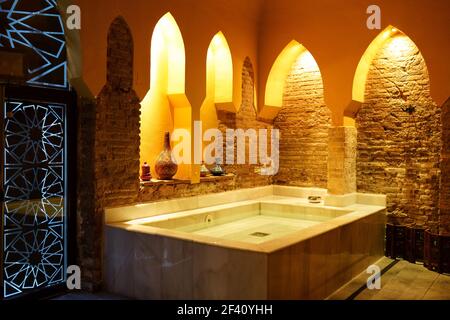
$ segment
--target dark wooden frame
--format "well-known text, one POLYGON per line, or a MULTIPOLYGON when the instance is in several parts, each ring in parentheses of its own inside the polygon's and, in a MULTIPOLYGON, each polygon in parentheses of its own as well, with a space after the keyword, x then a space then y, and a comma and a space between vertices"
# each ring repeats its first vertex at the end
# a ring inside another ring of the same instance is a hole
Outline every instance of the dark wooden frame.
MULTIPOLYGON (((70 91, 15 85, 7 85, 5 86, 0 86, 0 119, 2 128, 4 127, 3 105, 5 100, 9 98, 49 103, 60 103, 66 105, 65 115, 65 125, 66 137, 65 141, 66 153, 65 162, 66 208, 66 224, 67 240, 66 244, 67 258, 67 265, 76 264, 76 212, 77 158, 77 96, 74 91, 70 91)), ((43 298, 64 292, 67 290, 65 283, 51 288, 43 288, 35 290, 18 297, 18 299, 36 299, 43 298)), ((2 212, 0 228, 1 239, 0 242, 0 299, 3 299, 3 263, 4 259, 3 254, 3 203, 1 211, 2 212)), ((3 162, 4 138, 2 129, 2 134, 0 145, 1 149, 0 156, 0 164, 1 168, 0 179, 1 196, 3 201, 3 162)))

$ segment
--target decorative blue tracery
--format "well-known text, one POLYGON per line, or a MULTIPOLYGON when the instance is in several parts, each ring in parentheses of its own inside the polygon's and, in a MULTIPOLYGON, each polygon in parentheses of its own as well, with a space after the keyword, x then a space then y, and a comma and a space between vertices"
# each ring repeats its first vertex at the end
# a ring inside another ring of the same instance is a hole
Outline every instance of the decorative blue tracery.
POLYGON ((6 48, 26 51, 29 62, 27 73, 27 82, 29 85, 62 88, 66 89, 68 87, 67 74, 67 60, 63 22, 57 8, 56 0, 0 0, 0 48, 6 48))
POLYGON ((4 297, 9 298, 33 289, 51 286, 61 283, 65 280, 66 258, 65 254, 64 183, 64 151, 65 105, 55 104, 33 103, 21 101, 9 100, 4 103, 4 168, 3 181, 4 189, 3 244, 4 260, 3 281, 4 297))

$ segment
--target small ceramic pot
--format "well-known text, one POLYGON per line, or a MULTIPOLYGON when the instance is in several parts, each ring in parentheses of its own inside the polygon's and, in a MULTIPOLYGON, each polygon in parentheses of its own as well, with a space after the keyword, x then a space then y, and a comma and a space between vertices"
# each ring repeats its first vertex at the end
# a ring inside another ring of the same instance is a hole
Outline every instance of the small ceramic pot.
POLYGON ((141 168, 142 172, 141 179, 143 181, 151 181, 152 176, 151 175, 151 168, 145 161, 141 168))

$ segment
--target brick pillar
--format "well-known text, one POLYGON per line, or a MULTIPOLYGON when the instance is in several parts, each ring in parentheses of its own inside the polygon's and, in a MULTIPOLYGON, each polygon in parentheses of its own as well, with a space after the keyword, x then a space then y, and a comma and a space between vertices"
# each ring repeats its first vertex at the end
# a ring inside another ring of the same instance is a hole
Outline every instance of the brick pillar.
POLYGON ((356 142, 357 132, 355 127, 333 127, 329 129, 328 150, 328 181, 327 185, 329 194, 341 195, 356 192, 356 142))
POLYGON ((441 116, 442 118, 442 143, 443 143, 441 155, 441 175, 440 198, 440 215, 439 222, 440 230, 447 233, 450 233, 450 99, 444 103, 441 116))

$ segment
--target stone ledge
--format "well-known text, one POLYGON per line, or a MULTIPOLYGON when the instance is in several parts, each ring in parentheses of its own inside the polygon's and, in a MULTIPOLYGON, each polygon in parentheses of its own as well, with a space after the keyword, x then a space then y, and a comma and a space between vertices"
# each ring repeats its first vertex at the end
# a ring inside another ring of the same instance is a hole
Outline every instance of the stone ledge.
POLYGON ((189 180, 181 180, 177 179, 169 180, 165 180, 151 179, 151 181, 140 181, 140 185, 143 187, 161 185, 167 185, 186 184, 191 184, 191 181, 189 180))
POLYGON ((231 173, 220 176, 216 176, 210 175, 205 177, 201 177, 200 179, 200 183, 205 182, 212 182, 224 180, 229 180, 233 179, 236 175, 231 173))

